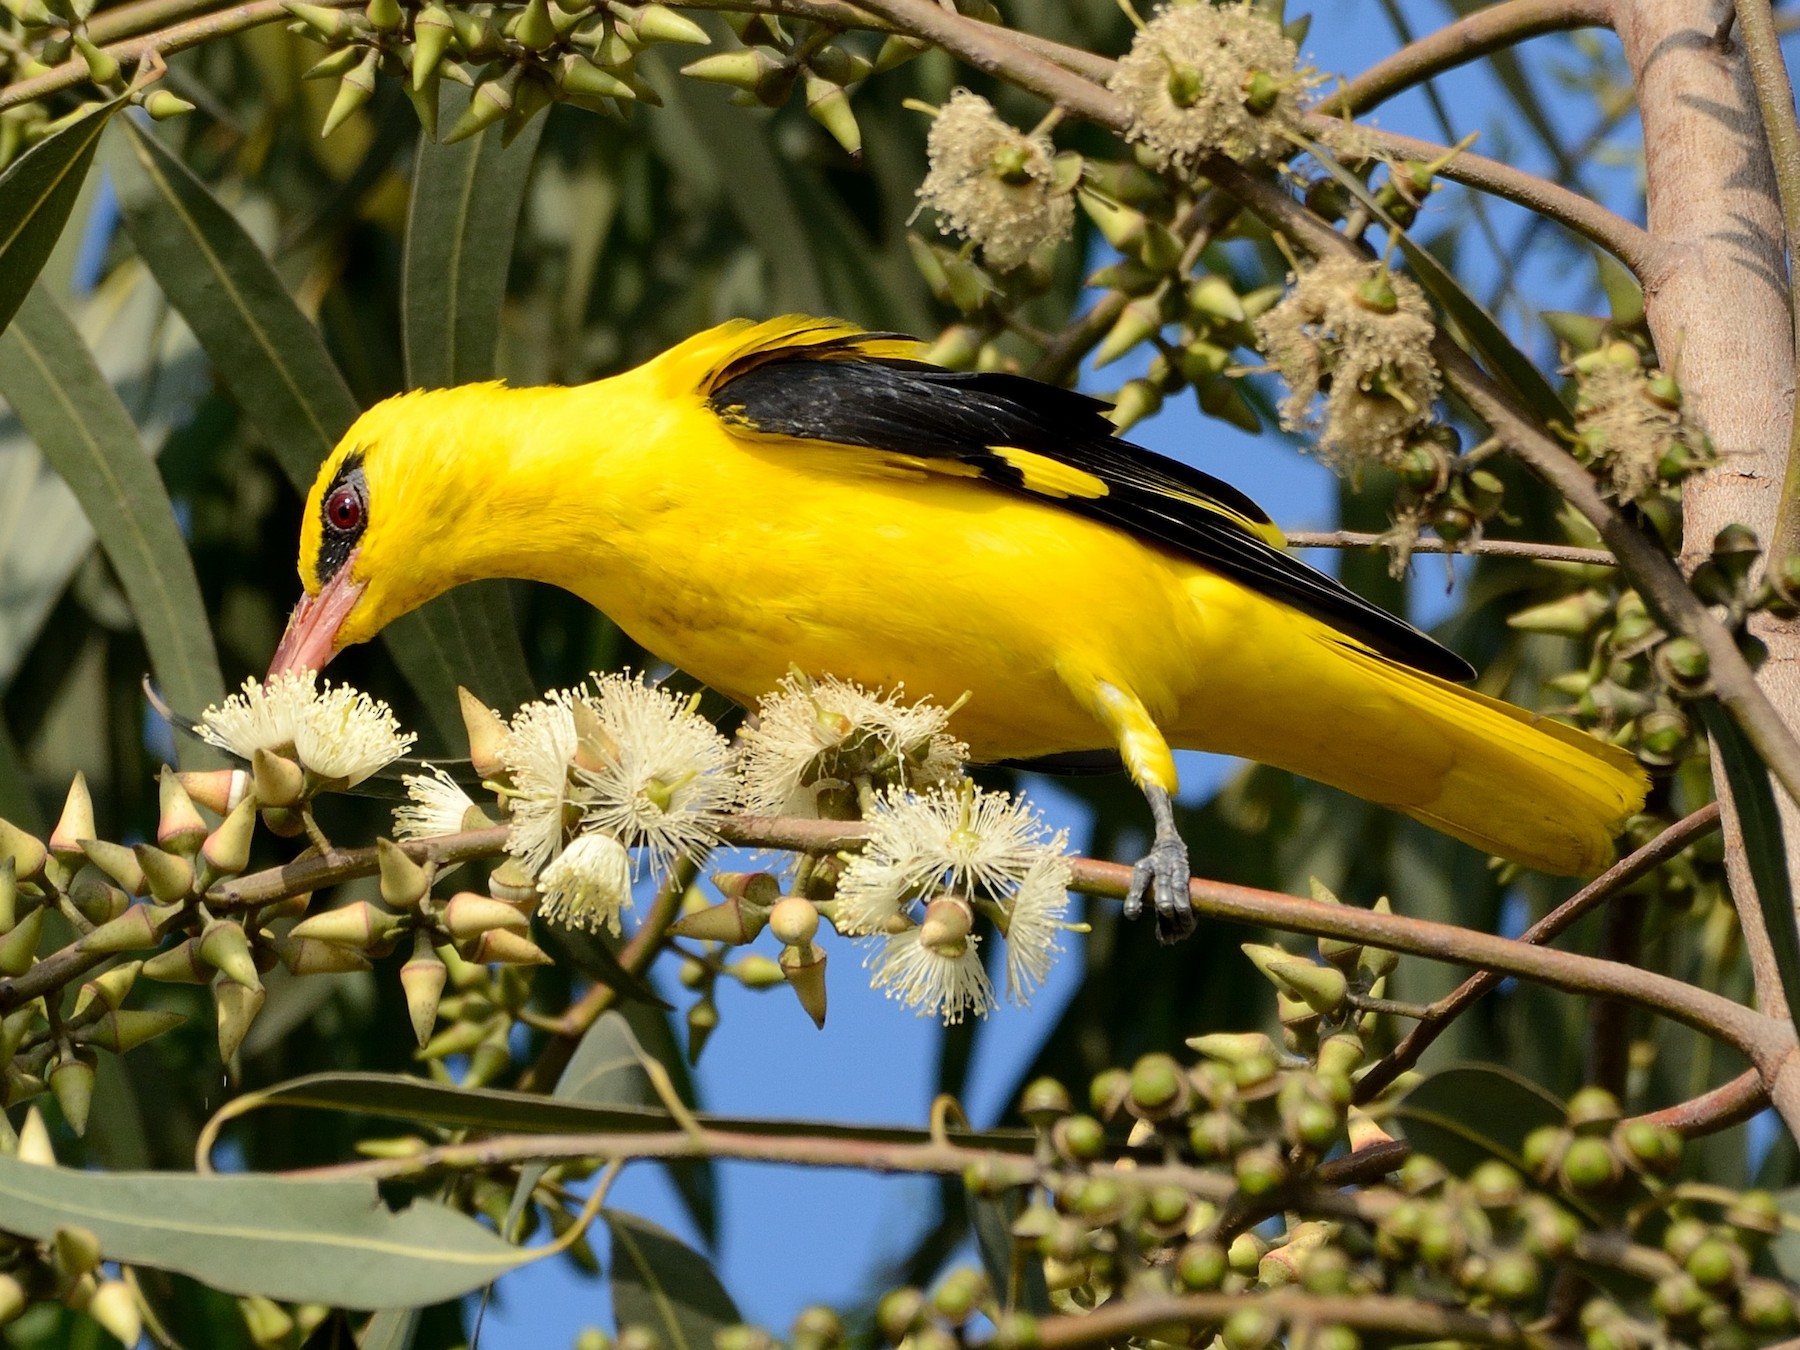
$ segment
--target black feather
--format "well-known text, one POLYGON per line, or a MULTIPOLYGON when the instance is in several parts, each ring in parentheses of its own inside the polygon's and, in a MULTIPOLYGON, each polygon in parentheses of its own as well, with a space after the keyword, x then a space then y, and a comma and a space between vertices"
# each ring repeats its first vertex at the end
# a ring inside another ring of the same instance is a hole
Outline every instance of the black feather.
POLYGON ((887 359, 810 359, 801 348, 726 380, 712 396, 712 406, 727 424, 744 430, 959 462, 977 469, 981 479, 1160 544, 1315 617, 1398 662, 1446 679, 1465 680, 1475 672, 1462 658, 1245 527, 1242 520, 1265 525, 1269 519, 1249 497, 1217 478, 1117 438, 1099 399, 1010 374, 950 372, 924 363, 887 359), (1107 484, 1107 495, 1055 497, 1032 491, 1021 471, 995 451, 1002 446, 1025 450, 1092 475, 1107 484))

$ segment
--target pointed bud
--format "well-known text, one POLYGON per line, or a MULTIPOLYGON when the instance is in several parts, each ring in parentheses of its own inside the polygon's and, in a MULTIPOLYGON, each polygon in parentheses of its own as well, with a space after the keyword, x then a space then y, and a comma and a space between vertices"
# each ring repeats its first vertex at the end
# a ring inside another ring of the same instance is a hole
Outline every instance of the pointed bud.
POLYGON ((95 1008, 99 1014, 120 1008, 142 969, 143 961, 129 961, 113 967, 81 985, 71 1017, 79 1022, 90 1008, 95 1008))
POLYGON ((1129 302, 1094 353, 1093 364, 1098 368, 1118 359, 1159 332, 1163 324, 1160 302, 1148 296, 1129 302))
POLYGON ((364 50, 356 46, 345 46, 329 53, 305 71, 301 78, 306 80, 338 79, 355 67, 364 58, 364 50))
POLYGON ((201 856, 215 876, 235 876, 248 866, 257 817, 256 805, 253 799, 246 797, 234 806, 219 827, 207 837, 201 848, 201 856))
POLYGON ((1528 607, 1508 617, 1507 625, 1517 630, 1578 638, 1584 636, 1610 609, 1609 599, 1595 589, 1578 592, 1559 600, 1528 607))
POLYGON ((1186 1045, 1208 1059, 1229 1065, 1241 1063, 1253 1059, 1276 1059, 1276 1049, 1269 1037, 1261 1032, 1215 1033, 1186 1039, 1186 1045))
POLYGON ((260 982, 247 935, 240 924, 230 919, 215 919, 206 925, 199 938, 198 950, 201 958, 222 974, 247 989, 260 989, 260 982))
POLYGON ((78 772, 73 778, 60 818, 48 841, 48 850, 62 862, 71 863, 84 856, 80 841, 94 838, 97 834, 91 797, 85 776, 78 772))
POLYGON ((530 920, 511 905, 470 892, 462 892, 453 896, 445 906, 440 920, 444 930, 459 941, 465 941, 492 930, 499 929, 523 935, 529 932, 530 920))
POLYGON ((1187 307, 1194 316, 1221 323, 1243 323, 1247 317, 1242 300, 1226 277, 1216 274, 1210 274, 1196 279, 1187 286, 1184 296, 1187 307))
POLYGON ((255 1346, 272 1350, 289 1345, 296 1329, 295 1319, 280 1304, 261 1296, 238 1298, 238 1307, 251 1341, 255 1346))
MULTIPOLYGON (((593 97, 632 99, 636 96, 630 86, 602 69, 578 53, 568 53, 558 66, 556 76, 558 88, 572 94, 593 97)), ((587 738, 582 735, 581 712, 585 710, 589 719, 598 724, 598 717, 583 701, 576 701, 572 708, 577 718, 578 743, 576 763, 584 767, 593 767, 581 761, 588 753, 587 738)))
POLYGON ((780 958, 780 966, 789 984, 794 990, 803 1008, 819 1029, 823 1028, 826 1016, 826 992, 825 975, 827 956, 823 948, 814 944, 804 950, 794 947, 784 948, 780 958))
POLYGON ((144 98, 142 106, 147 114, 154 120, 160 122, 188 114, 195 110, 195 104, 166 90, 156 90, 151 92, 144 98))
POLYGON ((416 935, 412 956, 401 966, 400 977, 417 1043, 422 1048, 428 1044, 435 1026, 438 1007, 448 975, 447 968, 432 946, 426 933, 421 929, 416 935))
POLYGON ((690 1007, 686 1015, 687 1037, 687 1059, 690 1064, 696 1064, 707 1042, 719 1024, 719 1013, 715 1002, 709 997, 703 997, 690 1007))
MULTIPOLYGON (((451 1024, 433 1036, 419 1052, 417 1057, 424 1060, 440 1059, 451 1055, 468 1053, 486 1039, 491 1029, 490 1022, 457 1021, 451 1024)), ((492 1019, 503 1025, 505 1019, 492 1019)))
POLYGON ((873 64, 872 73, 881 75, 910 61, 927 49, 927 44, 916 38, 896 34, 888 37, 880 48, 873 64))
POLYGON ((528 0, 525 8, 516 15, 507 26, 506 34, 530 51, 542 51, 552 45, 556 39, 555 27, 549 15, 546 0, 528 0))
POLYGON ((552 958, 528 938, 507 929, 496 928, 482 932, 466 950, 467 959, 481 965, 494 964, 513 966, 544 965, 552 964, 552 958))
POLYGON ((509 114, 513 110, 514 94, 521 77, 519 67, 512 67, 499 78, 486 80, 477 86, 465 111, 443 139, 443 144, 453 144, 480 133, 509 114))
POLYGON ((226 816, 248 796, 251 786, 250 774, 241 769, 222 769, 213 771, 181 772, 175 776, 192 801, 220 816, 226 816))
POLYGON ((84 861, 64 889, 70 902, 91 924, 98 925, 106 923, 123 914, 130 902, 125 893, 111 884, 104 873, 91 863, 84 861))
POLYGON ((299 801, 305 785, 304 771, 292 760, 264 749, 257 749, 252 756, 252 777, 257 801, 261 807, 291 807, 299 801))
POLYGON ((0 859, 11 858, 17 880, 30 880, 39 875, 49 855, 45 845, 32 835, 7 821, 0 819, 0 859))
POLYGON ((365 9, 365 16, 372 27, 379 32, 399 32, 405 21, 405 13, 397 0, 368 0, 365 9))
POLYGON ((103 1280, 89 1301, 85 1310, 102 1328, 125 1346, 136 1346, 141 1339, 143 1327, 142 1314, 131 1288, 122 1280, 103 1280))
POLYGON ((187 897, 192 891, 195 877, 192 865, 188 859, 148 844, 135 845, 133 851, 152 897, 160 903, 171 903, 187 897))
POLYGON ((93 1096, 95 1069, 90 1051, 85 1058, 80 1050, 57 1061, 50 1074, 50 1087, 67 1124, 78 1137, 84 1135, 93 1096))
POLYGON ((737 898, 682 916, 670 926, 670 933, 685 938, 739 945, 752 941, 768 923, 770 911, 737 898))
POLYGON ((1110 202, 1091 192, 1083 192, 1080 196, 1081 205, 1108 243, 1122 253, 1132 254, 1146 227, 1146 218, 1141 212, 1110 202))
POLYGON ((627 15, 632 33, 645 45, 661 42, 695 45, 709 45, 710 39, 706 31, 695 21, 660 3, 651 3, 628 8, 627 15))
POLYGON ((540 898, 535 881, 525 867, 517 859, 507 858, 489 874, 489 894, 496 899, 528 913, 535 907, 540 898))
POLYGON ((1119 432, 1123 432, 1159 411, 1163 403, 1162 392, 1148 380, 1134 379, 1122 387, 1113 397, 1114 407, 1105 414, 1119 432))
POLYGON ((419 9, 413 20, 413 31, 411 85, 414 90, 422 91, 428 78, 434 73, 455 31, 453 22, 447 9, 434 1, 419 9))
POLYGON ((67 1278, 74 1279, 91 1272, 99 1267, 104 1258, 98 1237, 92 1230, 76 1225, 65 1225, 54 1231, 50 1246, 50 1254, 57 1271, 67 1278))
POLYGON ((375 92, 380 55, 378 51, 371 48, 356 67, 344 75, 335 98, 321 125, 321 137, 328 137, 354 113, 370 100, 375 92))
POLYGON ((754 94, 764 87, 769 79, 785 68, 781 59, 765 49, 758 47, 715 53, 698 59, 681 68, 680 73, 693 79, 720 84, 754 94))
MULTIPOLYGON (((1375 979, 1383 978, 1396 968, 1399 958, 1395 952, 1367 945, 1359 968, 1375 979)), ((1381 896, 1371 908, 1371 912, 1379 914, 1392 914, 1391 906, 1387 896, 1381 896)))
POLYGON ((56 1166, 57 1162, 48 1132, 39 1109, 34 1105, 28 1109, 23 1124, 19 1127, 16 1157, 20 1162, 42 1166, 56 1166))
POLYGON ((438 107, 441 84, 441 71, 434 69, 426 76, 422 86, 416 87, 410 80, 402 83, 402 89, 413 107, 422 129, 429 140, 436 142, 438 135, 438 107))
POLYGON ((336 45, 340 40, 349 38, 355 33, 357 25, 350 15, 339 9, 292 0, 284 0, 283 8, 303 23, 329 45, 336 45))
POLYGON ((125 846, 97 839, 79 841, 86 857, 129 894, 139 896, 145 894, 147 882, 134 850, 125 846))
POLYGON ((458 693, 460 709, 468 739, 470 759, 475 770, 484 780, 498 777, 505 772, 501 754, 509 734, 506 724, 496 713, 465 688, 459 686, 458 693))
POLYGON ((85 36, 78 33, 73 37, 73 43, 87 69, 89 80, 98 85, 110 85, 119 78, 120 66, 117 59, 96 45, 85 36))
POLYGON ((840 85, 809 72, 803 80, 807 113, 820 125, 852 156, 860 156, 862 149, 862 135, 848 95, 840 85))
POLYGON ((156 947, 169 927, 182 911, 181 905, 162 906, 148 904, 132 906, 121 915, 80 938, 75 948, 84 954, 124 952, 156 947))
POLYGON ((296 976, 368 971, 373 968, 370 960, 360 951, 348 946, 313 938, 289 936, 277 941, 277 949, 283 966, 296 976))
POLYGON ((213 980, 212 988, 216 1006, 219 1049, 222 1062, 229 1063, 236 1054, 266 999, 266 992, 261 986, 247 987, 222 975, 213 980))
POLYGON ((165 765, 159 779, 159 818, 157 830, 157 842, 163 849, 191 858, 208 834, 207 826, 173 770, 165 765))
POLYGON ((165 951, 159 952, 144 961, 143 977, 165 983, 206 984, 212 980, 216 972, 200 955, 198 938, 190 937, 165 951))
POLYGON ((24 1288, 16 1278, 9 1274, 0 1274, 0 1328, 18 1318, 30 1304, 30 1300, 24 1288))
POLYGON ((726 973, 734 977, 747 988, 757 990, 772 988, 785 982, 786 976, 778 962, 760 954, 752 953, 726 967, 726 973))
POLYGON ((182 1014, 168 1011, 120 1009, 104 1014, 82 1033, 82 1039, 87 1043, 116 1054, 123 1054, 184 1023, 186 1019, 182 1014))
POLYGON ((429 891, 430 879, 424 868, 410 858, 398 844, 386 838, 377 838, 381 901, 396 912, 413 910, 429 891))
POLYGON ((776 938, 786 946, 806 946, 812 943, 819 926, 819 913, 810 901, 797 896, 787 896, 778 901, 769 914, 769 925, 776 938))
POLYGON ((1343 1008, 1347 996, 1348 984, 1344 973, 1334 966, 1318 965, 1302 960, 1273 961, 1265 972, 1280 987, 1318 1014, 1325 1015, 1334 1014, 1343 1008))
POLYGON ((288 934, 293 939, 311 939, 358 949, 365 949, 378 944, 403 925, 405 920, 377 908, 366 901, 361 901, 311 916, 298 924, 288 934))
POLYGON ((0 975, 15 978, 24 974, 32 965, 43 932, 47 910, 41 907, 31 911, 18 921, 10 931, 0 937, 0 975))
POLYGON ((0 1091, 0 1106, 8 1108, 36 1097, 48 1091, 48 1083, 40 1076, 16 1069, 11 1069, 4 1072, 4 1082, 0 1091))

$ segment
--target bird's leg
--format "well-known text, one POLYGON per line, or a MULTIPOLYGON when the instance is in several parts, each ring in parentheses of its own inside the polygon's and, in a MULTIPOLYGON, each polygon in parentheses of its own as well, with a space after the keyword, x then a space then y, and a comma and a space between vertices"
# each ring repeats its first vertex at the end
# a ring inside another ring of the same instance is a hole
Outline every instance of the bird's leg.
POLYGON ((1155 907, 1158 939, 1169 944, 1190 936, 1197 926, 1189 898, 1189 861, 1186 847, 1176 830, 1171 800, 1177 781, 1172 755, 1167 743, 1148 710, 1136 696, 1105 681, 1097 681, 1092 706, 1103 725, 1114 735, 1128 770, 1148 800, 1156 826, 1151 851, 1135 865, 1124 909, 1127 919, 1140 916, 1147 894, 1155 907))

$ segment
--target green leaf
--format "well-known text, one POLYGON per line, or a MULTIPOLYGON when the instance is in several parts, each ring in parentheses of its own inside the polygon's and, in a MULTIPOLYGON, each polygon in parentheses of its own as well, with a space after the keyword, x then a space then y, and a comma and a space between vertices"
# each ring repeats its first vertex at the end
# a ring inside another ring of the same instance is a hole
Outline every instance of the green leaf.
POLYGON ((639 1217, 614 1210, 601 1211, 611 1233, 611 1292, 617 1326, 640 1324, 652 1327, 669 1350, 710 1350, 715 1333, 744 1320, 706 1259, 667 1231, 639 1217))
MULTIPOLYGON (((413 388, 439 388, 494 378, 501 312, 518 219, 535 151, 547 119, 539 117, 528 124, 504 150, 497 135, 479 135, 450 145, 421 138, 418 144, 403 262, 402 305, 407 380, 413 388)), ((443 85, 440 124, 451 126, 467 105, 470 91, 447 81, 443 85)))
POLYGON ((1563 1123, 1564 1106, 1548 1092, 1508 1069, 1487 1065, 1455 1066, 1430 1075, 1392 1106, 1391 1117, 1411 1144, 1461 1176, 1487 1159, 1498 1158, 1523 1171, 1522 1150, 1523 1140, 1538 1127, 1563 1123))
MULTIPOLYGON (((295 489, 305 495, 324 459, 358 416, 358 406, 315 326, 299 308, 254 239, 200 180, 155 136, 127 122, 128 137, 111 156, 126 223, 139 253, 203 344, 216 370, 274 454, 295 489)), ((500 706, 513 706, 534 694, 503 582, 455 590, 391 625, 385 636, 393 656, 449 744, 458 744, 463 734, 455 691, 459 683, 500 706)))
POLYGON ((1309 151, 1326 171, 1349 191, 1385 228, 1399 246, 1416 277, 1495 375, 1545 426, 1568 425, 1572 419, 1566 405, 1535 365, 1511 340, 1498 324, 1429 251, 1415 242, 1377 202, 1364 183, 1335 160, 1323 147, 1309 142, 1309 151))
POLYGON ((106 1259, 185 1274, 224 1292, 359 1309, 425 1305, 461 1296, 545 1253, 511 1246, 471 1218, 442 1205, 420 1199, 398 1212, 385 1206, 373 1182, 311 1181, 255 1176, 198 1176, 170 1173, 103 1173, 29 1164, 0 1155, 0 1227, 33 1240, 49 1240, 59 1228, 74 1222, 95 1232, 106 1259))
POLYGON ((1800 930, 1796 926, 1795 899, 1785 853, 1783 829, 1773 786, 1764 763, 1734 720, 1713 700, 1701 704, 1702 719, 1721 757, 1742 833, 1746 859, 1764 925, 1780 977, 1789 1017, 1800 1023, 1800 930))
POLYGON ((132 609, 157 678, 168 697, 187 708, 198 709, 223 698, 223 683, 197 578, 168 495, 128 413, 58 303, 42 286, 33 286, 0 340, 0 390, 49 462, 70 487, 92 525, 132 609))
POLYGON ((52 251, 73 208, 94 157, 102 131, 124 100, 115 99, 40 141, 0 173, 0 330, 4 330, 20 307, 52 251))
POLYGON ((1021 1311, 1041 1318, 1053 1314, 1042 1262, 1035 1253, 1023 1251, 1011 1230, 1026 1205, 1022 1192, 1011 1190, 998 1197, 970 1197, 970 1213, 979 1256, 1004 1311, 1021 1311))
POLYGON ((420 1321, 418 1308, 377 1310, 357 1336, 357 1350, 410 1350, 420 1321))

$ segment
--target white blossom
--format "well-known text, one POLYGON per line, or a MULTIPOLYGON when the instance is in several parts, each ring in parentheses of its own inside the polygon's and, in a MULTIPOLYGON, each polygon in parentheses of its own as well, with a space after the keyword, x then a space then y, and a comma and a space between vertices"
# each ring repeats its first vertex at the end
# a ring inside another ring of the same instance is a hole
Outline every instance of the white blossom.
POLYGON ((248 760, 257 750, 292 755, 300 712, 314 697, 317 675, 311 670, 274 675, 266 683, 247 677, 239 692, 228 697, 223 704, 210 706, 203 711, 197 731, 206 742, 248 760))
POLYGON ((974 934, 962 939, 956 950, 945 950, 922 942, 920 929, 914 927, 884 937, 871 951, 864 965, 873 968, 872 986, 923 1016, 940 1016, 945 1026, 960 1022, 969 1012, 983 1017, 996 1006, 995 994, 979 954, 979 940, 974 934))
POLYGON ((401 779, 410 800, 393 811, 394 837, 399 840, 421 839, 460 832, 468 827, 469 812, 478 806, 451 776, 437 764, 426 765, 426 773, 406 775, 401 779))
POLYGON ((631 861, 628 851, 612 836, 597 832, 580 833, 542 872, 538 882, 542 903, 539 912, 546 918, 574 927, 595 930, 604 927, 617 936, 621 931, 621 912, 631 907, 631 861))
POLYGON ((1060 934, 1071 927, 1065 920, 1069 907, 1068 887, 1072 878, 1067 859, 1059 855, 1048 855, 1033 863, 1001 906, 1001 926, 1005 939, 1008 998, 1022 1006, 1044 982, 1056 956, 1061 954, 1060 934))
POLYGON ((412 733, 402 732, 390 706, 348 686, 326 684, 298 711, 294 731, 294 751, 299 763, 321 777, 353 786, 407 753, 416 738, 412 733))

